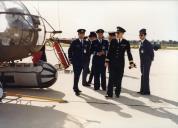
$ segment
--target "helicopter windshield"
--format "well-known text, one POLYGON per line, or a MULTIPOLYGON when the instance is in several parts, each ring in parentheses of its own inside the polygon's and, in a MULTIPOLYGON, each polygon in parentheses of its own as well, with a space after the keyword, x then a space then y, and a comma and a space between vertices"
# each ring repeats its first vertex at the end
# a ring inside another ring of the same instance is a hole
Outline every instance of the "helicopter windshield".
POLYGON ((12 1, 1 1, 0 4, 0 19, 1 23, 0 28, 0 46, 11 46, 16 45, 29 46, 31 47, 28 47, 30 52, 32 52, 36 45, 42 45, 44 41, 45 37, 44 26, 41 21, 42 20, 40 17, 32 15, 30 13, 26 7, 22 2, 12 1))

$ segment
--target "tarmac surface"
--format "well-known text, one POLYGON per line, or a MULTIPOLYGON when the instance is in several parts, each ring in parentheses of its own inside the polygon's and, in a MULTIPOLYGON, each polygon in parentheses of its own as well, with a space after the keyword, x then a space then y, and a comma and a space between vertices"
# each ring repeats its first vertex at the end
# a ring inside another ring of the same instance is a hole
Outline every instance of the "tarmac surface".
MULTIPOLYGON (((125 76, 124 76, 122 85, 123 89, 120 98, 104 99, 105 91, 94 91, 92 86, 87 88, 82 86, 80 81, 79 86, 83 93, 79 97, 75 96, 72 89, 73 79, 72 66, 66 71, 59 71, 59 77, 56 83, 51 87, 47 89, 10 89, 6 91, 27 95, 45 97, 59 99, 61 98, 68 101, 68 103, 61 103, 39 99, 27 98, 7 97, 0 106, 0 128, 120 128, 178 128, 178 57, 178 51, 174 50, 160 50, 155 53, 155 59, 152 65, 150 77, 151 92, 152 96, 141 96, 136 93, 140 88, 140 77, 139 60, 138 49, 132 50, 134 60, 137 65, 136 69, 128 70, 128 59, 126 58, 125 76)), ((48 61, 54 65, 58 62, 53 52, 51 51, 47 51, 48 61)), ((23 61, 30 61, 32 58, 28 58, 23 61)))

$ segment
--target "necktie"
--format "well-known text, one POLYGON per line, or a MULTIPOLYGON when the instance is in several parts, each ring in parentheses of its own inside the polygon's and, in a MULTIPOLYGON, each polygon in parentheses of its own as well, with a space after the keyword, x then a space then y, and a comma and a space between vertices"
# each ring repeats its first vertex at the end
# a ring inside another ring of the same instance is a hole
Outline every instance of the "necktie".
POLYGON ((143 41, 141 41, 141 45, 143 45, 143 41))
POLYGON ((99 40, 100 44, 102 41, 100 38, 99 40))
POLYGON ((120 43, 120 39, 118 39, 118 43, 120 43))
POLYGON ((143 45, 142 41, 140 41, 140 45, 139 47, 140 49, 143 45))
POLYGON ((81 40, 82 48, 83 46, 83 40, 81 40))

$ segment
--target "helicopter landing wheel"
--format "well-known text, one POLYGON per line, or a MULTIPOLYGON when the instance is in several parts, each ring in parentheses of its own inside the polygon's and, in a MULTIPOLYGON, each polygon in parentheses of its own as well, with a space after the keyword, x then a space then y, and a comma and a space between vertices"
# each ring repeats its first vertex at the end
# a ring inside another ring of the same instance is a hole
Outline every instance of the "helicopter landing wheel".
POLYGON ((4 96, 3 86, 2 88, 2 83, 0 81, 0 103, 3 98, 4 96))

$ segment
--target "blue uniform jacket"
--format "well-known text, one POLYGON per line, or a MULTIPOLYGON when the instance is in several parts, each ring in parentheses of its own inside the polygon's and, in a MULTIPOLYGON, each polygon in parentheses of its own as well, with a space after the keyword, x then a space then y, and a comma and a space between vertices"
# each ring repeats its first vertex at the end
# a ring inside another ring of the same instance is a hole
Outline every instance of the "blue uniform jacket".
POLYGON ((102 39, 102 42, 99 42, 98 38, 97 40, 92 41, 91 48, 91 52, 93 55, 93 63, 97 63, 102 64, 105 62, 105 58, 106 58, 108 52, 109 42, 106 40, 102 39), (105 54, 101 56, 98 56, 97 53, 102 51, 103 51, 104 51, 105 54))
POLYGON ((154 59, 154 52, 152 44, 147 40, 145 38, 144 42, 140 45, 139 51, 141 64, 142 64, 153 61, 154 59))
POLYGON ((69 60, 73 63, 71 64, 77 65, 75 64, 80 65, 81 65, 88 61, 90 57, 90 43, 88 41, 84 40, 83 39, 83 44, 81 43, 79 39, 77 39, 73 41, 72 42, 68 50, 68 56, 69 60))

